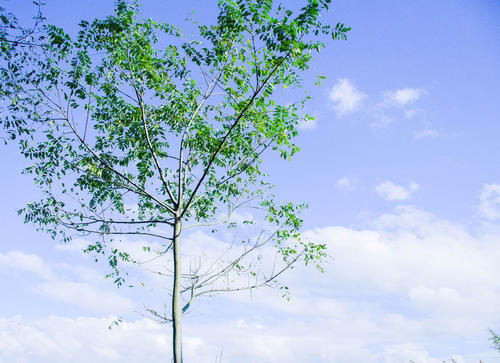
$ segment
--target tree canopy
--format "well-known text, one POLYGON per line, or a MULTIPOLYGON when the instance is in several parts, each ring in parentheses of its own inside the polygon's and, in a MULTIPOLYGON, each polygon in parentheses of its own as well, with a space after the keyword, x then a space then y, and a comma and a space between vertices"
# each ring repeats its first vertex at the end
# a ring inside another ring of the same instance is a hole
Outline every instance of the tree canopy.
POLYGON ((172 280, 172 309, 167 315, 149 308, 155 318, 174 323, 174 362, 181 362, 181 316, 198 296, 270 285, 285 271, 300 261, 320 267, 325 255, 325 245, 308 240, 300 235, 302 204, 280 203, 274 198, 271 185, 261 167, 265 150, 274 150, 284 159, 290 159, 299 149, 292 140, 298 133, 298 124, 312 118, 301 111, 308 96, 292 103, 276 95, 276 89, 302 88, 301 74, 308 69, 314 53, 322 50, 324 36, 344 40, 349 29, 340 22, 334 27, 321 23, 320 14, 329 7, 330 0, 307 0, 301 9, 293 11, 270 0, 221 0, 216 24, 198 26, 199 38, 192 39, 175 26, 140 18, 138 2, 121 0, 116 2, 115 13, 103 19, 80 22, 78 34, 72 35, 53 25, 36 25, 36 31, 22 30, 13 37, 12 30, 19 30, 14 17, 2 9, 0 39, 2 50, 0 101, 2 109, 1 121, 8 139, 18 139, 22 154, 31 162, 24 172, 32 176, 44 195, 42 200, 31 203, 21 211, 27 221, 67 242, 76 234, 90 238, 87 251, 106 256, 117 284, 124 283, 119 261, 140 263, 110 241, 132 236, 161 241, 162 249, 144 251, 164 256, 171 252, 171 267, 166 276, 172 280), (182 234, 184 226, 210 225, 219 221, 232 230, 240 223, 255 227, 236 247, 236 254, 205 269, 200 266, 182 267, 182 234), (281 262, 266 270, 261 248, 271 245, 281 262), (251 207, 260 224, 254 218, 230 219, 236 210, 251 207), (244 284, 235 277, 243 274, 250 276, 244 284))

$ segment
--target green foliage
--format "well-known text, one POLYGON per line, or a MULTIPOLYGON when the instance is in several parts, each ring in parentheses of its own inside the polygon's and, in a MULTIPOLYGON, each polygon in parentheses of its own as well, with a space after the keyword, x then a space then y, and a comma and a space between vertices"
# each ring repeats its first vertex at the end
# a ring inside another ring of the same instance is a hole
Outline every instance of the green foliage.
POLYGON ((345 39, 349 29, 340 22, 334 28, 319 21, 321 12, 328 9, 330 0, 307 0, 302 8, 294 12, 269 0, 220 0, 216 25, 198 25, 199 38, 191 41, 179 28, 139 17, 137 1, 117 0, 114 14, 102 19, 80 22, 78 33, 74 37, 55 25, 40 25, 44 18, 38 13, 33 28, 26 30, 19 26, 15 17, 0 7, 0 92, 1 122, 7 139, 18 139, 21 152, 30 163, 24 173, 30 174, 45 196, 42 200, 30 203, 21 212, 26 220, 67 243, 75 234, 94 239, 84 251, 106 259, 112 271, 107 275, 120 287, 127 275, 121 263, 146 263, 173 251, 172 273, 165 276, 173 279, 171 316, 147 307, 152 317, 162 322, 173 322, 174 362, 182 362, 180 331, 182 313, 187 311, 196 297, 229 291, 250 290, 262 286, 280 286, 284 298, 289 298, 289 288, 277 283, 277 277, 301 261, 322 270, 326 246, 308 240, 299 233, 303 222, 299 215, 305 204, 279 203, 273 197, 272 188, 261 168, 263 152, 273 150, 288 161, 299 149, 293 141, 300 123, 312 118, 299 112, 309 97, 290 104, 276 93, 277 89, 298 89, 302 87, 301 74, 308 69, 313 56, 323 48, 322 38, 345 39), (206 269, 201 262, 181 270, 183 224, 215 226, 219 221, 231 231, 240 226, 248 232, 238 245, 228 245, 229 261, 219 258, 206 269), (161 248, 142 247, 144 252, 156 256, 144 261, 137 261, 116 243, 126 235, 141 244, 144 239, 160 241, 161 248), (235 212, 242 208, 253 208, 253 217, 234 218, 235 212), (270 253, 275 255, 270 264, 265 262, 270 253))
POLYGON ((32 72, 31 64, 40 62, 36 49, 40 47, 41 43, 36 42, 44 37, 40 35, 40 24, 45 20, 40 12, 41 2, 34 1, 36 14, 30 27, 24 27, 20 25, 15 15, 7 11, 4 7, 0 6, 0 116, 0 125, 2 125, 6 134, 5 136, 0 136, 5 141, 15 139, 17 135, 28 133, 31 129, 27 127, 27 118, 34 116, 30 114, 31 107, 25 107, 24 102, 22 100, 23 95, 24 77, 32 72), (16 113, 23 113, 27 117, 17 117, 16 113))
POLYGON ((494 349, 500 352, 500 336, 496 334, 493 330, 490 330, 491 336, 490 340, 492 341, 493 345, 493 349, 494 349))
MULTIPOLYGON (((38 26, 41 15, 37 18, 37 32, 19 29, 14 16, 0 8, 1 79, 0 87, 1 122, 8 138, 19 140, 20 150, 30 164, 25 170, 41 189, 45 199, 28 204, 21 212, 26 221, 68 242, 74 234, 96 237, 85 251, 106 256, 117 285, 123 284, 119 261, 136 262, 127 253, 111 246, 111 237, 130 235, 161 240, 167 253, 173 239, 163 231, 181 223, 209 223, 242 207, 251 206, 273 232, 253 245, 242 241, 243 254, 206 280, 211 281, 232 271, 238 274, 245 272, 256 279, 248 288, 266 285, 300 260, 322 270, 321 263, 326 255, 325 245, 311 242, 301 236, 302 219, 298 215, 305 205, 279 204, 272 195, 272 188, 261 168, 263 152, 274 149, 284 159, 289 159, 300 149, 293 142, 300 122, 311 118, 298 112, 308 97, 295 103, 284 102, 276 93, 277 89, 298 89, 302 87, 301 74, 308 69, 313 56, 323 48, 322 38, 345 39, 350 29, 340 23, 333 27, 320 22, 320 13, 328 8, 330 0, 308 0, 300 10, 294 12, 269 0, 221 0, 216 24, 198 26, 199 40, 189 40, 181 30, 168 24, 139 18, 137 2, 118 0, 113 14, 103 19, 81 22, 76 37, 53 25, 38 26), (257 250, 271 240, 285 267, 263 278, 254 264, 243 261, 249 253, 257 250), (20 32, 13 39, 8 29, 20 32)), ((207 286, 202 277, 192 275, 191 301, 196 290, 207 286)), ((240 223, 226 219, 226 227, 235 228, 238 224, 253 225, 253 221, 247 219, 240 223)), ((209 294, 220 289, 200 291, 209 294)))

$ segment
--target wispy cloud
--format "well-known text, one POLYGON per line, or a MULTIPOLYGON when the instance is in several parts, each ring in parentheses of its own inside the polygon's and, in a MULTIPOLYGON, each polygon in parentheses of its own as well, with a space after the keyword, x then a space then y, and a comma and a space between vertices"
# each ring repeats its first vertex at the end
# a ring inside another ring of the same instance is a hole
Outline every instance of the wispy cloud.
MULTIPOLYGON (((414 106, 414 105, 420 98, 428 93, 425 89, 417 88, 402 88, 404 89, 389 90, 382 93, 382 101, 372 107, 372 113, 374 120, 369 126, 373 128, 383 128, 388 126, 401 118, 411 119, 416 117, 423 112, 414 106)), ((430 133, 419 133, 419 137, 425 137, 432 136, 430 133)), ((428 130, 428 127, 425 131, 430 132, 435 130, 428 130)), ((428 122, 424 123, 427 125, 428 122)))
POLYGON ((341 191, 353 191, 356 187, 356 183, 355 179, 347 177, 344 177, 340 179, 335 183, 335 188, 341 191))
POLYGON ((298 128, 302 130, 308 130, 315 129, 317 126, 317 122, 315 118, 313 119, 308 119, 307 121, 301 120, 298 125, 298 128))
POLYGON ((411 195, 419 189, 419 185, 414 182, 410 182, 408 186, 406 187, 399 185, 394 184, 392 181, 384 181, 375 187, 376 192, 383 198, 390 201, 400 201, 409 199, 411 195))
POLYGON ((425 138, 433 138, 439 136, 439 132, 434 129, 425 129, 424 131, 418 132, 414 134, 414 138, 415 140, 419 140, 425 138))
POLYGON ((333 102, 333 107, 336 112, 337 117, 342 117, 346 115, 350 114, 360 109, 362 105, 363 100, 368 96, 357 89, 355 85, 351 80, 345 78, 343 79, 338 79, 337 83, 333 87, 330 91, 329 95, 329 99, 333 102))
POLYGON ((496 220, 500 219, 500 184, 485 184, 480 195, 479 213, 485 218, 489 220, 496 220))
POLYGON ((380 112, 376 112, 374 115, 375 121, 371 123, 370 122, 370 127, 375 128, 382 128, 386 127, 395 121, 393 117, 390 117, 385 114, 380 112))
POLYGON ((427 91, 425 89, 413 88, 406 88, 393 91, 385 91, 383 94, 383 101, 385 105, 389 105, 393 106, 402 107, 412 104, 421 98, 422 96, 427 94, 427 91))

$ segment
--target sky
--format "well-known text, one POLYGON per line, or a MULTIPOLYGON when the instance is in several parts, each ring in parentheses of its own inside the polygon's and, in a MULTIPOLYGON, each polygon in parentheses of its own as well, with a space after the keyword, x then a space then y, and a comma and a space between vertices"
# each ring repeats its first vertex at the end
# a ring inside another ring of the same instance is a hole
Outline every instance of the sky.
MULTIPOLYGON (((295 268, 285 278, 292 291, 291 301, 284 300, 279 292, 271 289, 199 300, 185 320, 184 345, 186 362, 425 362, 499 362, 500 354, 490 348, 488 329, 500 331, 500 136, 500 43, 500 2, 491 0, 383 0, 336 0, 324 20, 331 23, 341 21, 352 28, 348 41, 331 41, 315 59, 303 83, 313 99, 305 109, 317 119, 302 126, 297 142, 302 150, 289 163, 272 154, 266 155, 264 167, 270 174, 280 199, 306 202, 304 235, 326 243, 331 258, 323 275, 313 269, 295 268), (327 76, 321 87, 313 86, 316 75, 327 76)), ((1 148, 0 217, 3 229, 0 246, 0 362, 166 362, 170 353, 170 329, 140 315, 143 304, 164 297, 161 292, 116 287, 103 277, 107 270, 82 253, 83 239, 62 246, 23 222, 15 211, 39 197, 39 191, 21 171, 26 164, 12 144, 1 148), (116 317, 124 317, 122 325, 107 329, 116 317)), ((49 22, 74 30, 79 20, 108 15, 114 9, 112 0, 46 1, 46 15, 49 22)), ((216 13, 216 1, 143 0, 143 15, 181 26, 192 9, 200 20, 211 20, 216 13)), ((201 230, 189 235, 185 246, 217 248, 218 241, 201 230)), ((30 0, 0 0, 22 18, 31 16, 30 0)), ((129 271, 137 279, 162 284, 142 271, 129 271)), ((139 254, 131 240, 127 247, 139 254)))

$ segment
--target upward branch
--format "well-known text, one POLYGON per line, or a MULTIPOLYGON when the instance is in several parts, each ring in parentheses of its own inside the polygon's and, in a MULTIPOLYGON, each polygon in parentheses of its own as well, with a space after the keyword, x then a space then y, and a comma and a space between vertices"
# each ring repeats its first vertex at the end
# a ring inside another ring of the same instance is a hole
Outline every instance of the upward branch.
MULTIPOLYGON (((170 212, 170 213, 175 214, 174 210, 169 206, 148 192, 122 173, 117 170, 111 166, 96 153, 93 149, 79 134, 69 119, 68 115, 61 107, 61 111, 66 122, 72 131, 72 132, 78 140, 102 165, 120 178, 124 180, 135 188, 136 188, 136 192, 138 191, 143 195, 148 197, 170 212)), ((133 189, 130 190, 134 191, 133 189)))
MULTIPOLYGON (((206 91, 204 95, 198 104, 195 110, 188 121, 182 135, 179 147, 179 160, 178 189, 179 187, 178 196, 178 203, 177 205, 180 212, 182 206, 183 194, 183 190, 186 177, 186 173, 188 166, 187 161, 183 167, 184 150, 184 143, 190 127, 195 118, 198 114, 201 108, 206 101, 211 97, 215 90, 224 72, 224 70, 227 64, 225 64, 222 68, 215 80, 214 80, 209 85, 207 81, 207 87, 206 91), (184 168, 184 173, 182 173, 183 168, 184 168)), ((206 80, 205 74, 202 69, 202 72, 206 80)))
POLYGON ((218 147, 209 160, 206 166, 202 175, 198 181, 192 193, 181 214, 181 218, 188 211, 191 204, 198 190, 203 183, 211 168, 214 161, 234 129, 236 127, 247 111, 253 103, 255 99, 273 76, 274 76, 276 72, 283 63, 289 56, 294 48, 292 47, 287 53, 275 66, 266 78, 262 83, 256 90, 244 108, 239 114, 236 119, 220 142, 218 147))
POLYGON ((145 134, 149 150, 153 159, 163 185, 167 192, 171 201, 174 205, 174 208, 177 209, 177 204, 173 194, 164 176, 163 171, 160 165, 157 157, 152 145, 148 130, 143 99, 137 88, 136 88, 134 84, 133 88, 134 87, 138 101, 139 105, 140 105, 142 121, 145 134))

